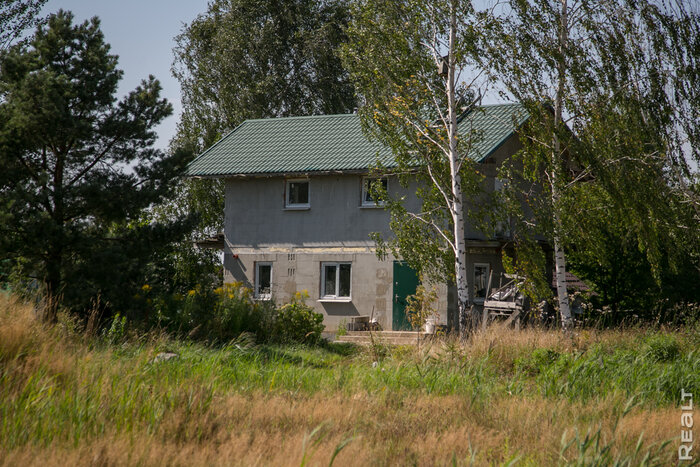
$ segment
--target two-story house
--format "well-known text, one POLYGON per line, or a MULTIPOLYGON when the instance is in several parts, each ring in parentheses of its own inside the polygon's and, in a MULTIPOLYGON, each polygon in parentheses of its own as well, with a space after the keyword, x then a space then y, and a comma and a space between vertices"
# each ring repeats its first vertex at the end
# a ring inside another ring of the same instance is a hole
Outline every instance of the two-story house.
MULTIPOLYGON (((225 179, 224 282, 241 281, 253 289, 257 298, 286 301, 297 292, 306 291, 309 297, 308 303, 325 316, 326 330, 335 330, 340 322, 359 315, 373 315, 384 329, 407 329, 404 311, 406 296, 415 293, 419 278, 398 258, 378 259, 370 233, 377 232, 390 236, 388 212, 374 202, 367 190, 370 169, 379 162, 390 169, 394 164, 391 153, 385 148, 366 139, 362 132, 358 114, 333 115, 247 120, 195 159, 188 167, 188 176, 225 179)), ((478 130, 479 138, 469 156, 482 164, 488 188, 497 189, 496 169, 501 162, 520 148, 516 129, 528 119, 522 106, 515 104, 484 106, 461 118, 460 124, 478 130)), ((476 302, 483 300, 489 273, 501 271, 500 251, 508 239, 489 239, 467 224, 469 284, 476 302)), ((454 291, 445 284, 438 287, 440 324, 454 323, 454 291)), ((403 189, 392 176, 382 180, 390 194, 405 196, 409 209, 420 209, 414 188, 403 189)))

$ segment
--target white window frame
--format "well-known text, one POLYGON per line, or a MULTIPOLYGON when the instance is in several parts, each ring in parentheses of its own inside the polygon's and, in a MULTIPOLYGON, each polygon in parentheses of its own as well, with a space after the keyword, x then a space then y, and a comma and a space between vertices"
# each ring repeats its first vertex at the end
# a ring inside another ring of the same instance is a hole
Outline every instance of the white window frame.
POLYGON ((271 300, 272 298, 273 269, 273 262, 265 261, 256 261, 254 275, 255 273, 254 282, 254 295, 255 299, 260 300, 271 300), (266 294, 259 294, 260 278, 260 266, 270 266, 270 292, 266 294))
POLYGON ((362 177, 361 196, 361 207, 366 207, 372 208, 383 207, 385 204, 384 200, 379 202, 375 201, 367 201, 366 198, 368 193, 369 183, 370 183, 376 180, 381 180, 386 181, 386 187, 388 191, 388 177, 376 177, 366 176, 362 177))
MULTIPOLYGON (((486 281, 486 288, 488 289, 488 279, 490 274, 490 263, 474 263, 472 273, 473 280, 473 284, 472 291, 473 289, 474 302, 478 304, 482 304, 487 297, 476 297, 477 285, 476 281, 477 273, 477 268, 481 267, 485 267, 486 271, 485 273, 486 281)), ((488 290, 486 291, 486 295, 488 295, 488 290)))
POLYGON ((307 178, 298 178, 294 179, 285 179, 285 209, 291 209, 289 210, 300 209, 310 209, 311 192, 310 189, 310 180, 307 178), (290 203, 290 189, 292 183, 302 183, 302 182, 307 184, 308 188, 308 203, 290 203))
POLYGON ((321 262, 320 301, 350 302, 352 295, 352 262, 348 261, 341 261, 335 262, 331 261, 329 262, 321 262), (340 288, 340 265, 350 265, 350 271, 349 296, 340 296, 338 295, 340 288), (336 280, 335 289, 333 294, 327 294, 325 289, 326 277, 326 267, 335 265, 336 273, 336 280))

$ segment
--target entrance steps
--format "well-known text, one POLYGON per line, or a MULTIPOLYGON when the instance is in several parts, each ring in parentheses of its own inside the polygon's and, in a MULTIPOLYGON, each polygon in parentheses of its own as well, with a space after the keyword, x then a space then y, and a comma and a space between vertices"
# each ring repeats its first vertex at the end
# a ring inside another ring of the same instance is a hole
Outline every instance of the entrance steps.
POLYGON ((346 335, 336 336, 336 342, 348 342, 360 345, 370 345, 373 338, 376 343, 384 345, 415 345, 432 337, 434 335, 423 332, 411 331, 348 331, 346 335))

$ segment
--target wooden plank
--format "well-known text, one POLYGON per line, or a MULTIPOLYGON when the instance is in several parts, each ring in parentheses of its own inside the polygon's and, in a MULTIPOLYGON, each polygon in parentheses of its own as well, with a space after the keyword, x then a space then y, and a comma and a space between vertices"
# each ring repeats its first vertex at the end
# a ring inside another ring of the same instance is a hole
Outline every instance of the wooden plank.
POLYGON ((485 301, 483 305, 485 308, 504 309, 508 309, 512 310, 517 309, 522 309, 522 306, 514 302, 504 302, 492 300, 489 301, 485 301))

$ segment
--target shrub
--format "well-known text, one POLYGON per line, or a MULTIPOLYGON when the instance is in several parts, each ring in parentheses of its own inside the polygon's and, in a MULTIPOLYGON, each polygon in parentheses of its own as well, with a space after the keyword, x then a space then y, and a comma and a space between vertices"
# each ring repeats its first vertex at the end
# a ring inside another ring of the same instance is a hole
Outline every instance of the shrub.
POLYGON ((348 334, 347 323, 348 322, 344 319, 343 319, 339 322, 336 333, 336 337, 344 336, 348 334))
POLYGON ((264 320, 259 308, 258 303, 253 300, 251 290, 237 283, 232 284, 226 284, 214 291, 218 296, 211 321, 207 327, 210 338, 223 342, 227 342, 245 332, 254 333, 259 340, 265 335, 264 328, 264 320))
POLYGON ((314 312, 312 308, 305 303, 305 299, 308 298, 308 294, 304 292, 297 292, 291 302, 280 307, 277 312, 274 329, 274 338, 279 342, 286 343, 295 342, 311 344, 317 344, 321 338, 321 334, 324 329, 323 320, 323 315, 314 312))
POLYGON ((439 319, 439 313, 437 312, 436 305, 438 301, 438 296, 437 291, 434 286, 428 291, 422 283, 416 288, 416 293, 407 297, 406 316, 409 322, 414 330, 422 330, 427 320, 432 317, 437 322, 439 319))
POLYGON ((305 293, 297 293, 290 303, 277 308, 273 300, 255 300, 252 291, 240 282, 233 282, 211 290, 197 285, 184 296, 174 295, 143 302, 144 309, 150 305, 157 324, 178 335, 197 340, 203 340, 213 343, 225 344, 237 338, 243 333, 251 333, 258 343, 276 342, 317 344, 324 327, 322 315, 316 313, 303 302, 309 296, 305 293))

